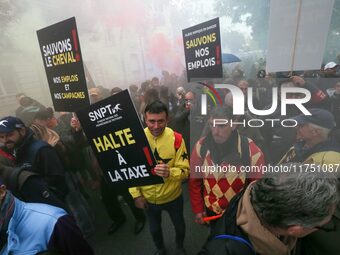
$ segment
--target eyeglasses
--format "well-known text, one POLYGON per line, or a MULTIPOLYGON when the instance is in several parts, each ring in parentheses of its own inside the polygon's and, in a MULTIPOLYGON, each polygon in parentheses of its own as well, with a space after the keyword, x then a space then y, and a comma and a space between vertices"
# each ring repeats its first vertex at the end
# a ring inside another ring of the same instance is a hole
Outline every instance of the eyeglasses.
POLYGON ((327 232, 332 232, 336 231, 336 224, 333 218, 333 216, 331 220, 331 221, 326 224, 323 226, 316 226, 313 228, 327 232))

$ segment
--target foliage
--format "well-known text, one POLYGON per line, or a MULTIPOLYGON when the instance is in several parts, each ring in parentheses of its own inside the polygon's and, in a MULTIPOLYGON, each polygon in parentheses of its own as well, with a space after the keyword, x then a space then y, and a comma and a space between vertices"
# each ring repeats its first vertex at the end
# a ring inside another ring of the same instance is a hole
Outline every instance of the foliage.
POLYGON ((231 17, 233 22, 240 22, 244 21, 247 25, 252 27, 252 35, 256 45, 257 49, 266 49, 266 44, 268 27, 269 11, 270 1, 268 0, 215 0, 215 4, 214 9, 217 15, 221 17, 224 16, 231 17))
MULTIPOLYGON (((252 45, 258 49, 266 49, 266 45, 268 29, 268 23, 270 11, 270 0, 215 0, 215 4, 214 9, 217 15, 221 17, 224 16, 231 17, 233 22, 241 22, 247 14, 247 17, 245 21, 248 26, 251 26, 253 39, 252 45)), ((324 57, 325 61, 336 60, 335 58, 340 52, 340 0, 335 0, 329 33, 324 57)))

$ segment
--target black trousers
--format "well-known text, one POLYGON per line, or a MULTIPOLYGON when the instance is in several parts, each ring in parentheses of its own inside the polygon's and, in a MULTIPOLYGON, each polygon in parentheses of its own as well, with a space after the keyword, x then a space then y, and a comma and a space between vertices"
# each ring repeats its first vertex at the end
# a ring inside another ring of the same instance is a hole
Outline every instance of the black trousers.
POLYGON ((158 249, 164 249, 164 244, 163 235, 161 226, 162 210, 167 211, 175 228, 176 236, 176 242, 177 248, 183 248, 183 246, 185 235, 185 224, 183 212, 183 199, 182 194, 181 196, 170 202, 163 204, 159 205, 148 203, 148 206, 146 210, 146 214, 149 222, 150 231, 155 245, 158 249))
POLYGON ((135 207, 134 201, 128 190, 128 188, 114 188, 110 185, 106 183, 104 179, 102 179, 101 186, 101 193, 103 201, 103 203, 107 212, 109 216, 113 221, 118 222, 123 220, 127 218, 126 217, 121 207, 117 197, 119 195, 123 196, 123 197, 125 201, 128 205, 134 216, 137 221, 141 221, 145 219, 145 216, 143 210, 135 207))

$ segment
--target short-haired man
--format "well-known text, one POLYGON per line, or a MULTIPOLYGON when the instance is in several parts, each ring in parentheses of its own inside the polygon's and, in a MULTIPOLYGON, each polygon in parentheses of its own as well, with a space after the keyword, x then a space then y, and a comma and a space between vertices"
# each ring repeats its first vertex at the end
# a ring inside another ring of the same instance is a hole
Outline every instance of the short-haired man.
POLYGON ((176 236, 177 254, 185 254, 183 246, 185 235, 185 225, 183 213, 182 181, 188 177, 189 173, 189 164, 187 152, 185 147, 185 143, 180 134, 175 132, 166 126, 168 122, 168 110, 165 104, 160 101, 155 101, 145 107, 145 122, 147 126, 145 129, 145 133, 151 148, 154 152, 155 157, 158 162, 154 169, 155 174, 163 178, 165 183, 161 184, 130 188, 130 192, 135 201, 136 207, 146 209, 146 213, 149 223, 150 231, 157 250, 156 254, 166 254, 162 232, 161 223, 161 214, 163 210, 168 211, 176 232, 176 236))
MULTIPOLYGON (((306 165, 299 165, 291 166, 287 165, 286 168, 292 167, 299 170, 296 174, 295 172, 287 173, 274 173, 250 184, 246 190, 236 195, 232 201, 228 210, 223 217, 219 219, 217 227, 207 243, 199 254, 202 255, 212 254, 225 255, 248 255, 252 254, 269 255, 283 255, 296 254, 294 250, 296 246, 297 238, 303 237, 319 230, 326 230, 326 224, 330 224, 335 207, 339 200, 338 181, 334 175, 325 176, 319 173, 312 173, 308 171, 306 165)), ((337 253, 322 253, 325 254, 339 254, 337 253)), ((315 253, 304 253, 309 255, 315 253)))
POLYGON ((0 215, 1 219, 0 228, 0 235, 1 239, 0 246, 0 255, 15 254, 38 254, 46 252, 51 252, 51 254, 84 255, 91 255, 95 253, 83 237, 81 232, 75 223, 73 218, 60 208, 44 204, 34 203, 26 203, 21 201, 16 198, 7 190, 5 185, 0 184, 0 215))
POLYGON ((262 175, 255 172, 255 175, 247 176, 245 172, 240 170, 240 166, 259 166, 259 172, 261 165, 265 164, 264 157, 262 152, 251 139, 239 135, 236 129, 237 125, 231 122, 237 120, 233 117, 232 108, 224 106, 213 109, 208 120, 210 132, 196 143, 191 155, 191 175, 189 181, 189 185, 190 199, 193 211, 196 216, 196 222, 199 224, 205 224, 203 217, 221 214, 227 208, 232 197, 236 194, 251 180, 262 175), (215 120, 224 121, 229 123, 216 123, 215 120))
MULTIPOLYGON (((330 132, 335 126, 334 116, 329 112, 325 110, 316 108, 308 109, 312 115, 300 115, 295 118, 298 123, 296 137, 297 142, 294 145, 281 160, 280 163, 295 162, 303 163, 310 167, 307 170, 315 172, 328 172, 326 171, 337 173, 338 177, 340 169, 339 165, 340 161, 340 146, 339 142, 329 137, 330 132)), ((331 232, 318 231, 303 239, 303 245, 307 251, 306 254, 340 254, 340 243, 338 242, 340 234, 340 204, 338 204, 332 220, 337 226, 336 230, 331 232)))

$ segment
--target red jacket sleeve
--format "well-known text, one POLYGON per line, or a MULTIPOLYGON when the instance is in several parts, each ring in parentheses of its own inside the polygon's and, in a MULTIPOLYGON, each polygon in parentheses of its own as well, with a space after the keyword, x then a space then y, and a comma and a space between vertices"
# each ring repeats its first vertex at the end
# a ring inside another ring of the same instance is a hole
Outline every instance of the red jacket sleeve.
POLYGON ((260 148, 252 141, 251 140, 249 144, 250 154, 250 161, 252 166, 258 166, 258 171, 256 172, 252 172, 248 175, 249 177, 250 182, 262 178, 263 174, 261 167, 266 164, 264 155, 260 148))
POLYGON ((202 175, 197 170, 202 166, 203 160, 200 156, 199 153, 201 146, 202 139, 196 143, 196 144, 191 154, 190 162, 190 166, 191 172, 189 180, 189 191, 191 206, 192 206, 192 210, 195 214, 204 212, 203 188, 202 175))

